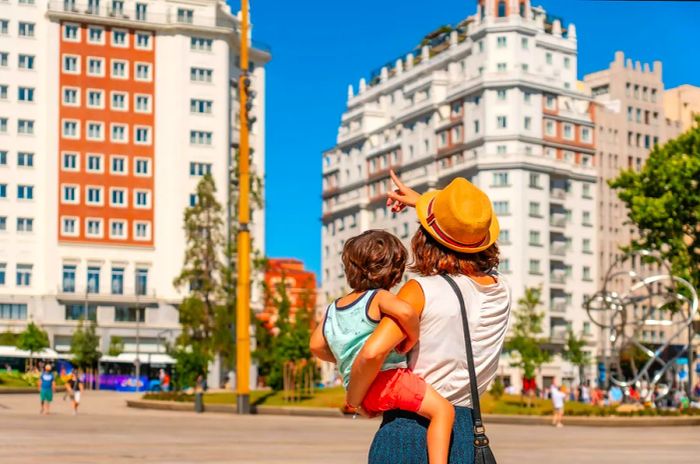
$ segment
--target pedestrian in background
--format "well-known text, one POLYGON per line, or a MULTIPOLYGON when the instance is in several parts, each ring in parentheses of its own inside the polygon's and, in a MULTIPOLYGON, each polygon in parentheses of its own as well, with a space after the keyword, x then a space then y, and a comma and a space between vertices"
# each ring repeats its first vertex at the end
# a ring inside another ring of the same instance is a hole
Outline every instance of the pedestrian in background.
POLYGON ((39 386, 41 410, 40 411, 41 414, 48 415, 50 411, 50 405, 53 399, 53 395, 55 391, 55 377, 51 369, 51 365, 47 363, 44 367, 44 371, 41 375, 39 381, 39 386))
POLYGON ((553 407, 553 412, 552 425, 559 428, 563 427, 564 406, 566 397, 567 396, 564 390, 564 387, 558 388, 553 383, 550 394, 553 407))
POLYGON ((66 389, 71 399, 73 411, 73 415, 78 415, 78 409, 81 399, 81 395, 84 390, 84 381, 79 377, 75 368, 66 384, 66 389))

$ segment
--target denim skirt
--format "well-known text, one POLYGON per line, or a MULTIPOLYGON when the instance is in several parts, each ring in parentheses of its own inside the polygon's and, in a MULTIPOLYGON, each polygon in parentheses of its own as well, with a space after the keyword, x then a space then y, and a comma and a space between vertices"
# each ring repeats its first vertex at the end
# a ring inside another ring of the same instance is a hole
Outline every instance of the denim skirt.
MULTIPOLYGON (((368 464, 428 464, 426 436, 429 421, 416 414, 398 410, 384 412, 382 423, 373 440, 369 453, 368 464)), ((462 407, 455 407, 455 418, 450 447, 449 464, 474 464, 473 431, 471 409, 462 407)))

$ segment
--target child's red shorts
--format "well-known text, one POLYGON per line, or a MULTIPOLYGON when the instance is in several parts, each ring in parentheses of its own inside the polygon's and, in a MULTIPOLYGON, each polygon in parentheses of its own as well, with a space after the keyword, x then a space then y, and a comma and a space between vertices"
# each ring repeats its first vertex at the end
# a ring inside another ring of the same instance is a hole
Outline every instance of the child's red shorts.
POLYGON ((408 369, 402 368, 388 370, 380 372, 370 387, 362 403, 362 408, 366 411, 372 413, 379 413, 395 409, 399 409, 411 412, 418 412, 424 398, 427 386, 425 381, 408 369))

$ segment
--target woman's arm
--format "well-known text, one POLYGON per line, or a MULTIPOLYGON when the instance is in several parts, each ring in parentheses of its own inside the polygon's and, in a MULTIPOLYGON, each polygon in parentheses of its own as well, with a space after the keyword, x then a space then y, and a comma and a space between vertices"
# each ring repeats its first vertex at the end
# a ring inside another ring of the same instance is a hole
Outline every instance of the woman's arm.
MULTIPOLYGON (((353 364, 346 399, 348 404, 355 407, 361 404, 370 386, 376 377, 385 359, 392 350, 404 339, 405 335, 397 323, 388 317, 382 319, 377 328, 364 345, 353 364)), ((403 285, 397 296, 408 303, 419 317, 424 305, 424 296, 420 286, 416 281, 412 280, 403 285)))
POLYGON ((310 349, 313 355, 324 361, 336 363, 336 360, 329 347, 323 334, 323 324, 319 324, 310 337, 310 349))

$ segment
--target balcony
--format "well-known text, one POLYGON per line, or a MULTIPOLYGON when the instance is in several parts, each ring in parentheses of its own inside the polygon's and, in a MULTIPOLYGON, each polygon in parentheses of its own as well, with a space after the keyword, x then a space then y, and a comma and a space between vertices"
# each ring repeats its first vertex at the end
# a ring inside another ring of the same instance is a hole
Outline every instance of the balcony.
POLYGON ((565 284, 567 279, 565 272, 556 271, 552 271, 550 274, 550 282, 554 284, 565 284))
POLYGON ((561 257, 566 256, 567 251, 567 247, 566 243, 563 243, 553 242, 550 247, 550 254, 553 256, 557 256, 561 257))
POLYGON ((75 285, 70 285, 69 282, 64 282, 64 284, 57 289, 57 299, 62 302, 81 302, 91 304, 100 304, 109 305, 128 304, 155 307, 158 303, 158 299, 156 295, 155 289, 149 289, 137 292, 135 288, 116 285, 112 285, 112 289, 108 284, 101 288, 82 288, 76 289, 75 285))
POLYGON ((551 312, 560 313, 565 313, 566 311, 567 303, 566 299, 557 297, 556 297, 551 300, 550 306, 550 310, 551 312))
POLYGON ((564 200, 566 197, 566 192, 564 189, 558 188, 554 188, 550 189, 550 197, 553 199, 560 200, 564 200))
POLYGON ((568 336, 568 326, 561 325, 557 325, 550 328, 550 338, 553 343, 565 343, 568 336))
POLYGON ((170 25, 190 27, 213 27, 224 28, 234 31, 237 27, 237 21, 232 15, 224 13, 217 9, 207 10, 208 15, 200 11, 190 14, 184 13, 176 8, 155 3, 149 4, 155 6, 154 11, 146 10, 134 4, 114 3, 110 1, 99 2, 95 1, 48 0, 48 15, 69 19, 75 19, 80 16, 88 16, 91 23, 98 23, 102 17, 108 23, 128 21, 154 25, 170 25))
POLYGON ((550 226, 558 228, 565 228, 567 219, 565 215, 560 213, 554 213, 550 215, 550 226))

